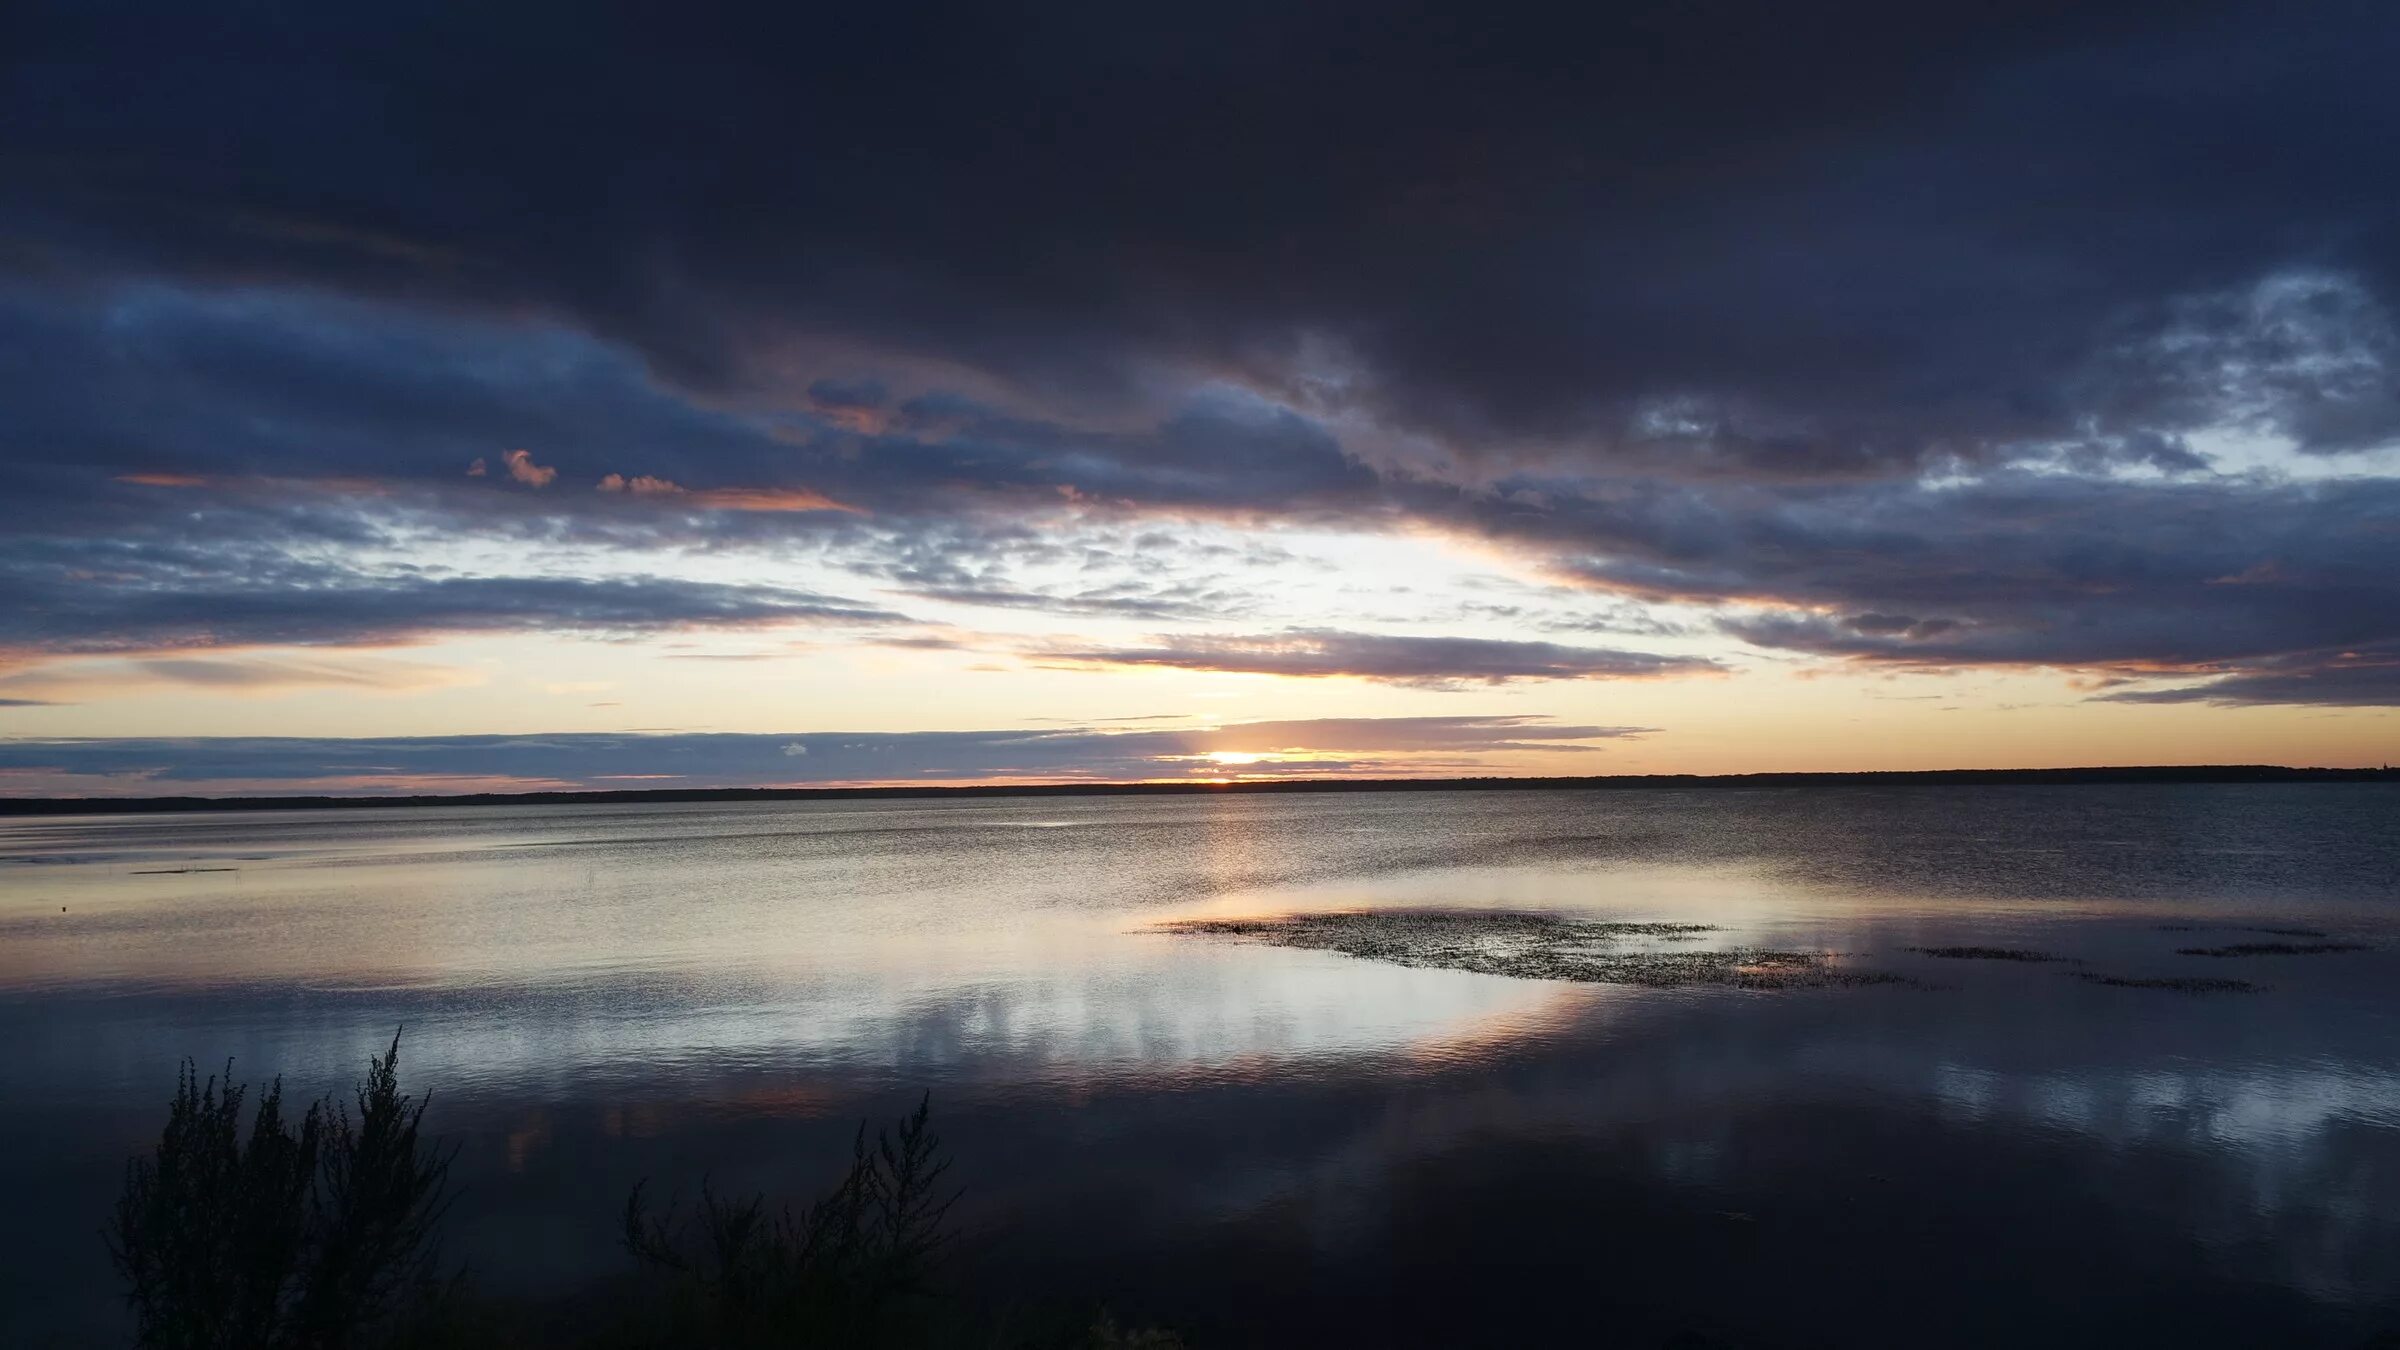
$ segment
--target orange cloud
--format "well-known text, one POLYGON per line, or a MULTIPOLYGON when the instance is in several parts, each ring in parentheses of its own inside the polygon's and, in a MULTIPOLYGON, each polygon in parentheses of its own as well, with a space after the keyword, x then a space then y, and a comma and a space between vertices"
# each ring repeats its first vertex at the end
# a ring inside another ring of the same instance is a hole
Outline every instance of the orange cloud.
POLYGON ((502 458, 509 475, 513 480, 530 487, 538 488, 545 487, 557 477, 556 467, 538 465, 532 460, 529 450, 515 449, 505 453, 502 458))
POLYGON ((598 485, 600 490, 606 492, 629 492, 635 495, 671 495, 682 494, 687 490, 671 480, 647 475, 636 476, 630 479, 620 474, 610 473, 602 478, 598 485))
POLYGON ((868 435, 882 435, 890 428, 890 415, 881 408, 853 405, 820 406, 817 412, 829 422, 845 431, 868 435))
POLYGON ((786 512, 834 511, 866 515, 862 508, 840 502, 815 491, 801 488, 720 488, 697 491, 689 494, 692 501, 701 506, 739 511, 786 512))
POLYGON ((605 475, 597 484, 599 491, 640 496, 677 497, 701 508, 743 511, 793 513, 831 511, 865 514, 864 510, 806 488, 739 487, 690 489, 669 479, 647 475, 630 477, 615 472, 605 475))
POLYGON ((149 487, 224 490, 295 490, 361 494, 380 494, 389 490, 390 485, 382 480, 357 476, 287 477, 256 475, 206 475, 158 472, 140 472, 115 476, 114 481, 149 487))

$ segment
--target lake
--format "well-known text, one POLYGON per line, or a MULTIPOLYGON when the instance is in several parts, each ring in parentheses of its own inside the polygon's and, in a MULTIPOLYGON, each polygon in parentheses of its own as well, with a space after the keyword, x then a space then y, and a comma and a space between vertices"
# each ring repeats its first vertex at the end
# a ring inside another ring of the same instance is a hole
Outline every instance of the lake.
POLYGON ((0 1344, 117 1342, 125 1327, 98 1234, 128 1156, 154 1142, 181 1056, 308 1095, 344 1088, 403 1023, 403 1083, 434 1092, 429 1124, 461 1143, 448 1249, 489 1286, 552 1297, 622 1266, 613 1223, 631 1184, 809 1193, 831 1177, 860 1119, 889 1119, 928 1092, 966 1190, 953 1275, 963 1289, 1100 1302, 1208 1345, 1591 1343, 1789 1346, 2356 1345, 2400 1323, 2400 789, 2378 784, 1517 791, 450 808, 26 818, 0 821, 0 1035, 15 1054, 0 1087, 0 1344), (1707 926, 1642 949, 1792 953, 1887 982, 1780 988, 1537 979, 1159 927, 1163 922, 1367 910, 1707 926), (1997 948, 2040 961, 1914 949, 1997 948))

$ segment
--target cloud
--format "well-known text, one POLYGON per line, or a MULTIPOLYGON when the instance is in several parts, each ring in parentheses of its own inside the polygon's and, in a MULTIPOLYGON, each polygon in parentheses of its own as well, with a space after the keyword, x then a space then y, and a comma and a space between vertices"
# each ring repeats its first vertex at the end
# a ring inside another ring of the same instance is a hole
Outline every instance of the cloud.
MULTIPOLYGON (((1727 607, 1721 631, 1745 642, 1864 662, 1922 666, 2043 665, 2135 672, 2265 660, 2392 639, 2395 483, 2372 475, 2295 484, 2257 476, 2132 477, 2054 468, 1819 482, 1609 474, 1531 465, 1479 484, 1370 468, 1323 427, 1238 397, 1204 398, 1144 429, 1097 434, 1025 419, 968 418, 941 441, 921 440, 896 402, 893 433, 866 451, 778 439, 772 421, 710 408, 645 379, 627 357, 585 337, 427 318, 385 326, 359 305, 276 296, 245 304, 151 287, 111 304, 106 322, 41 303, 75 369, 22 385, 39 444, 63 446, 59 462, 0 461, 21 491, 0 499, 12 536, 0 569, 31 602, 8 639, 102 651, 192 643, 220 604, 231 641, 258 625, 257 608, 291 607, 263 641, 322 645, 381 631, 352 612, 429 601, 434 582, 366 583, 342 552, 439 537, 572 538, 634 559, 693 547, 769 554, 802 542, 908 593, 965 605, 1182 622, 1254 612, 1290 556, 1203 557, 1186 530, 1147 528, 1203 515, 1230 530, 1274 522, 1347 530, 1424 529, 1497 550, 1571 584, 1640 598, 1727 607), (632 511, 634 492, 504 498, 454 484, 458 446, 520 431, 483 382, 494 368, 528 380, 551 424, 542 435, 638 452, 632 436, 688 447, 700 479, 809 477, 869 504, 856 509, 816 488, 704 488, 650 495, 667 511, 632 511), (325 445, 370 447, 390 479, 326 476, 325 445), (96 370, 123 382, 68 409, 55 395, 96 370), (241 377, 229 391, 169 375, 196 363, 241 377), (397 435, 351 423, 359 408, 398 410, 397 435), (301 477, 243 476, 224 447, 301 477), (95 492, 66 453, 129 481, 95 492), (1078 571, 1077 585, 1025 579, 1033 564, 1078 571), (108 419, 185 393, 170 415, 108 419), (291 442, 257 443, 250 426, 295 429, 291 442), (147 343, 103 342, 105 331, 149 334, 147 343), (234 415, 259 398, 276 416, 234 415)), ((555 579, 490 577, 442 584, 495 597, 488 615, 426 620, 468 631, 645 631, 678 626, 668 583, 594 582, 601 592, 648 584, 659 601, 652 614, 597 621, 563 591, 552 608, 517 592, 567 586, 555 579)), ((690 624, 768 622, 761 599, 693 585, 690 624)), ((1182 664, 1258 658, 1189 638, 1132 657, 1182 664)), ((876 608, 817 596, 824 610, 876 608)))
POLYGON ((1592 750, 1596 744, 1646 734, 1642 728, 1563 725, 1539 717, 1459 717, 1299 720, 1171 730, 1052 729, 891 733, 603 733, 375 738, 0 739, 0 777, 17 795, 460 791, 640 785, 670 787, 1169 778, 1222 775, 1228 767, 1214 755, 1240 756, 1242 774, 1391 775, 1468 772, 1494 767, 1487 755, 1592 750))
POLYGON ((912 597, 965 606, 1033 610, 1055 613, 1145 619, 1221 618, 1248 606, 1250 597, 1228 589, 1193 583, 1179 583, 1162 587, 1129 582, 1071 592, 1037 591, 985 586, 930 586, 906 588, 902 593, 912 597))
POLYGON ((557 471, 554 467, 544 466, 534 463, 528 450, 515 449, 503 453, 502 462, 510 478, 523 485, 535 488, 546 487, 557 478, 557 471))
POLYGON ((1045 654, 1053 660, 1095 665, 1150 666, 1314 678, 1344 676, 1390 683, 1440 687, 1501 684, 1519 680, 1628 679, 1723 672, 1721 663, 1704 658, 1575 646, 1535 641, 1380 635, 1320 629, 1297 629, 1254 635, 1160 635, 1153 646, 1056 650, 1045 654))
POLYGON ((1575 743, 1635 739, 1658 732, 1658 728, 1564 724, 1542 716, 1431 716, 1425 717, 1329 718, 1239 723, 1182 733, 1209 751, 1268 752, 1293 749, 1355 753, 1483 752, 1590 748, 1575 743))
MULTIPOLYGON (((2391 702, 2373 657, 2396 643, 2393 445, 2400 432, 2400 241, 2373 186, 2400 173, 2400 98, 2382 68, 2400 17, 2364 4, 2309 15, 2244 4, 1937 6, 1878 0, 1744 16, 1683 4, 1492 10, 1461 61, 1453 18, 1430 7, 1244 9, 1160 33, 1134 12, 1067 8, 1003 26, 896 9, 849 16, 844 59, 799 79, 748 54, 820 47, 810 14, 765 10, 724 25, 597 16, 569 49, 537 17, 271 6, 230 16, 140 1, 91 18, 39 13, 10 34, 28 70, 81 72, 77 99, 32 78, 0 94, 12 259, 0 285, 1 401, 11 412, 0 460, 0 649, 56 653, 405 640, 428 632, 604 631, 898 619, 836 595, 656 578, 678 560, 827 560, 947 603, 1176 624, 1253 614, 1295 560, 1197 561, 1189 527, 1436 535, 1586 591, 1696 606, 1720 639, 1873 668, 2056 667, 2141 682, 2119 700, 2391 702), (496 541, 529 559, 566 544, 615 559, 614 579, 404 573, 389 561, 496 541), (1061 578, 1076 533, 1109 527, 1170 536, 1061 578), (502 446, 550 447, 601 490, 502 493, 460 475, 555 487, 559 468, 502 446), (990 108, 1020 108, 1055 134, 992 144, 990 108), (518 116, 527 69, 550 117, 518 116), (2238 468, 2246 454, 2315 483, 2238 468)), ((1499 639, 1348 633, 1362 618, 1259 613, 1253 634, 1071 643, 1091 661, 1438 683, 1709 672, 1711 662, 1499 639)))
POLYGON ((348 660, 160 658, 131 662, 131 670, 160 682, 216 689, 271 690, 311 686, 374 689, 412 689, 473 680, 463 672, 403 662, 348 660))
POLYGON ((214 694, 273 695, 297 689, 336 689, 359 693, 404 693, 482 683, 480 671, 363 656, 319 657, 244 656, 77 660, 49 663, 0 677, 0 692, 35 694, 40 700, 69 699, 77 701, 197 689, 214 694))
POLYGON ((710 510, 779 513, 837 512, 863 515, 863 510, 804 487, 754 487, 732 486, 693 490, 671 480, 644 474, 628 479, 617 473, 606 474, 597 485, 603 493, 625 493, 633 496, 673 499, 677 506, 710 510))
POLYGON ((0 652, 19 658, 271 646, 365 646, 412 642, 447 634, 487 632, 545 632, 607 636, 698 629, 763 628, 795 624, 880 626, 905 622, 904 615, 834 597, 780 587, 640 576, 612 578, 430 575, 415 571, 366 572, 266 556, 248 571, 228 559, 207 560, 153 553, 146 568, 104 581, 70 575, 65 568, 12 562, 0 547, 0 575, 11 575, 16 600, 0 617, 0 652))
POLYGON ((602 492, 628 492, 637 496, 660 496, 682 494, 687 490, 672 481, 647 475, 639 475, 629 480, 620 474, 609 473, 600 480, 598 487, 602 492))
POLYGON ((2400 481, 2360 478, 2302 484, 2223 479, 2168 485, 2015 474, 1948 486, 1886 485, 1826 489, 1798 501, 1666 493, 1599 503, 1580 498, 1509 526, 1559 550, 1561 574, 1593 586, 1644 596, 1734 607, 1722 626, 1747 642, 1867 663, 1922 667, 2045 666, 2138 674, 2261 665, 2305 653, 2400 641, 2400 535, 2388 523, 2400 509, 2400 481))
MULTIPOLYGON (((720 487, 688 493, 693 504, 708 508, 738 511, 788 513, 835 512, 858 514, 862 508, 837 501, 819 492, 804 488, 720 487)), ((664 490, 686 492, 669 484, 664 490)))
MULTIPOLYGON (((2291 20, 2287 11, 2105 3, 1962 10, 1860 0, 1827 14, 1748 14, 1638 3, 1573 14, 1504 6, 1477 26, 1477 60, 1459 60, 1455 24, 1435 6, 1377 9, 1373 34, 1317 11, 1259 11, 1186 26, 1167 42, 1132 16, 1076 8, 998 30, 902 10, 858 19, 843 64, 802 81, 743 58, 821 36, 804 15, 746 14, 731 27, 691 23, 600 24, 562 52, 536 18, 472 14, 403 25, 372 12, 297 16, 283 11, 209 25, 163 3, 81 25, 42 20, 15 35, 33 68, 90 68, 111 94, 99 126, 74 101, 23 94, 10 106, 12 147, 39 148, 14 194, 82 266, 265 278, 570 317, 678 381, 725 390, 789 375, 788 352, 886 353, 808 362, 801 384, 817 417, 871 430, 918 392, 896 370, 939 368, 1045 398, 1138 399, 1144 378, 1162 367, 1226 371, 1292 396, 1466 441, 1573 440, 1582 454, 1801 477, 1884 472, 1951 452, 2074 436, 2089 422, 2170 431, 2196 411, 2181 376, 2092 387, 2137 330, 2265 333, 2269 354, 2307 351, 2283 310, 2262 319, 2188 306, 2301 264, 2348 276, 2381 302, 2394 278, 2375 161, 2288 150, 2327 125, 2373 131, 2393 125, 2376 55, 2395 21, 2372 5, 2291 20), (1057 111, 1051 135, 995 147, 981 134, 992 106, 1057 111), (499 92, 532 70, 560 121, 517 125, 499 92), (175 59, 187 50, 243 50, 239 63, 175 59), (323 54, 374 50, 373 69, 323 54), (292 90, 306 89, 312 116, 293 119, 292 90)), ((2330 451, 2389 432, 2395 411, 2364 370, 2354 398, 2267 399, 2261 416, 2330 451)), ((2257 362, 2258 342, 2169 343, 2140 359, 2221 370, 2229 349, 2272 387, 2308 362, 2257 362)), ((2350 341, 2373 330, 2308 308, 2309 325, 2350 341)))
POLYGON ((2117 689, 2096 695, 2100 701, 2151 704, 2205 703, 2224 706, 2305 705, 2360 707, 2400 707, 2400 643, 2382 647, 2280 656, 2226 672, 2204 682, 2164 688, 2117 689))

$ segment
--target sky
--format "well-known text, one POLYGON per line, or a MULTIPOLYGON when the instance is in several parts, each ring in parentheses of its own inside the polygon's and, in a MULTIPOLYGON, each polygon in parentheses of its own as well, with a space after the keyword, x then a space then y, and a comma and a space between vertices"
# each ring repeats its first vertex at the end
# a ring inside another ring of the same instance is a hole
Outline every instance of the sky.
POLYGON ((1665 773, 2199 763, 2378 764, 2400 753, 2400 11, 2375 3, 1410 5, 241 5, 21 0, 0 18, 0 795, 346 792, 1334 776, 1665 773))

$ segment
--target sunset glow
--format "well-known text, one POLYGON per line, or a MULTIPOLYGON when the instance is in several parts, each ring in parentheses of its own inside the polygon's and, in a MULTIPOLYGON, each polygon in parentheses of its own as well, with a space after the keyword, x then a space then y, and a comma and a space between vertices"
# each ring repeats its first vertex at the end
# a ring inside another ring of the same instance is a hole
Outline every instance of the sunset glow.
MULTIPOLYGON (((1787 88, 1786 39, 1707 66, 1723 106, 1772 109, 1746 131, 1630 120, 1581 73, 1566 104, 1440 61, 1402 81, 1344 60, 1328 105, 1388 111, 1330 122, 1301 90, 1248 68, 1275 44, 1219 53, 1237 97, 1181 99, 1145 40, 1094 62, 1128 77, 1120 107, 1053 144, 933 154, 866 107, 1033 104, 1080 78, 1076 41, 974 95, 904 72, 680 85, 606 57, 580 136, 609 167, 597 176, 443 98, 406 102, 337 80, 308 119, 247 97, 274 67, 172 63, 167 35, 126 54, 109 126, 29 92, 7 125, 20 145, 0 286, 8 411, 0 632, 0 783, 29 794, 423 790, 465 781, 541 787, 1156 779, 1218 773, 1455 776, 2231 762, 2367 766, 2400 756, 2400 301, 2350 183, 2288 161, 2160 181, 2184 146, 2263 146, 2249 97, 2202 83, 2133 112, 2100 74, 1975 62, 1958 99, 1921 108, 1873 64, 1787 88), (1183 143, 1196 105, 1251 154, 1187 162, 1129 146, 1183 143), (2040 213, 2064 175, 2125 230, 2072 228, 2040 213), (1810 111, 1834 86, 1893 103, 1885 123, 1810 111), (718 101, 746 136, 687 146, 677 129, 718 101), (708 209, 673 164, 705 164, 744 209, 708 209), (599 180, 659 213, 633 220, 586 197, 599 180), (1266 725, 1289 735, 1201 746, 1200 729, 1266 725), (2145 234, 2154 190, 2185 227, 2145 234), (1668 139, 1635 153, 1614 138, 1637 123, 1668 139), (1483 108, 1467 136, 1430 109, 1483 108)), ((2310 78, 2261 103, 2300 118, 2340 82, 2310 78)), ((455 75, 510 83, 508 63, 455 75)))

